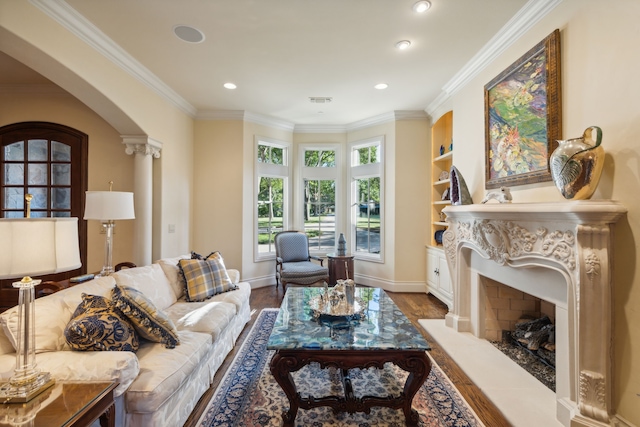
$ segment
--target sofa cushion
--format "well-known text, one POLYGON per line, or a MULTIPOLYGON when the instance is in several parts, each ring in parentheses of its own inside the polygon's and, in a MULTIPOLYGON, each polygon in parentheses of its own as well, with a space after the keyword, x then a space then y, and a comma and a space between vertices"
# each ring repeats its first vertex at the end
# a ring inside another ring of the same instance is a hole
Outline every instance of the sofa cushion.
POLYGON ((177 298, 161 266, 157 264, 153 264, 145 266, 127 269, 124 269, 112 275, 118 285, 122 285, 136 289, 142 292, 159 310, 163 310, 175 302, 177 298))
MULTIPOLYGON (((115 390, 115 396, 121 395, 130 385, 139 374, 140 368, 136 354, 131 352, 88 352, 66 351, 39 353, 36 359, 38 369, 45 372, 49 372, 56 381, 116 381, 120 383, 115 390)), ((11 376, 15 367, 15 354, 0 356, 0 379, 7 379, 5 373, 5 357, 11 376)))
POLYGON ((126 392, 126 402, 127 412, 149 413, 154 412, 175 393, 183 393, 183 385, 189 380, 189 376, 196 368, 200 364, 208 360, 209 354, 212 350, 212 339, 210 335, 188 331, 179 331, 181 345, 170 351, 166 350, 162 345, 148 342, 142 343, 137 353, 140 366, 140 373, 126 392))
POLYGON ((72 350, 89 351, 137 351, 139 344, 135 329, 124 315, 106 297, 83 294, 83 300, 74 313, 64 332, 67 341, 72 350))
POLYGON ((232 304, 224 302, 209 301, 203 302, 191 302, 179 301, 168 309, 166 313, 172 320, 179 331, 185 330, 210 334, 215 342, 220 334, 228 325, 237 312, 236 307, 232 304))
POLYGON ((123 312, 131 322, 138 333, 144 338, 151 341, 163 343, 168 348, 173 348, 180 343, 176 328, 171 320, 162 311, 158 310, 155 306, 142 292, 137 289, 121 285, 116 285, 113 289, 113 299, 115 306, 123 312))
POLYGON ((186 292, 186 297, 187 301, 203 301, 217 294, 236 289, 237 287, 231 280, 226 270, 222 256, 217 252, 210 255, 207 259, 203 260, 194 259, 192 260, 179 260, 179 266, 185 279, 187 287, 186 292))
POLYGON ((0 355, 3 354, 11 353, 15 352, 15 349, 2 327, 0 327, 0 355))
POLYGON ((251 291, 251 285, 247 282, 241 282, 237 283, 237 289, 231 292, 228 292, 216 295, 210 301, 224 302, 232 304, 236 307, 236 312, 238 312, 245 303, 250 299, 251 291))
MULTIPOLYGON (((71 317, 71 311, 67 309, 62 297, 56 293, 46 297, 36 299, 34 304, 35 316, 35 353, 60 350, 66 346, 66 341, 64 337, 64 330, 71 317)), ((14 348, 17 348, 18 326, 18 311, 16 306, 6 311, 0 315, 0 322, 4 331, 14 348)))
POLYGON ((176 299, 180 299, 184 294, 186 286, 183 275, 179 269, 178 262, 179 264, 180 259, 190 259, 189 254, 177 257, 161 259, 156 261, 156 262, 162 269, 175 295, 176 299))

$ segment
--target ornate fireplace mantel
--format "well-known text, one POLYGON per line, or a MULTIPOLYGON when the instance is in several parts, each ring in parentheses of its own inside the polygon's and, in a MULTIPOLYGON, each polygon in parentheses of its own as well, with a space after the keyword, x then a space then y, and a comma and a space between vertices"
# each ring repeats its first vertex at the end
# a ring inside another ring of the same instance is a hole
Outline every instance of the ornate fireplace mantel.
POLYGON ((477 276, 487 276, 513 287, 525 287, 525 291, 558 304, 556 342, 558 346, 557 388, 556 395, 558 421, 567 426, 610 426, 611 408, 612 357, 612 277, 613 261, 612 254, 613 226, 626 212, 626 208, 616 201, 571 201, 555 203, 478 204, 446 207, 444 211, 449 225, 443 240, 452 279, 454 299, 452 309, 446 317, 446 324, 460 332, 471 332, 480 337, 484 332, 480 330, 478 311, 482 311, 477 276))

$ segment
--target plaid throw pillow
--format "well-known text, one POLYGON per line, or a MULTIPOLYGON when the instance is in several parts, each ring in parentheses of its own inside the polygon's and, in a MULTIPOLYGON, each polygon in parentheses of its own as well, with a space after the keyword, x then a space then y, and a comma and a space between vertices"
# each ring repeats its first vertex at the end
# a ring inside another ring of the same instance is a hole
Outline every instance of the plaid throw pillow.
POLYGON ((223 259, 219 252, 214 252, 205 259, 179 260, 179 266, 186 281, 186 299, 191 302, 202 301, 212 297, 217 294, 237 289, 230 279, 226 270, 223 259))

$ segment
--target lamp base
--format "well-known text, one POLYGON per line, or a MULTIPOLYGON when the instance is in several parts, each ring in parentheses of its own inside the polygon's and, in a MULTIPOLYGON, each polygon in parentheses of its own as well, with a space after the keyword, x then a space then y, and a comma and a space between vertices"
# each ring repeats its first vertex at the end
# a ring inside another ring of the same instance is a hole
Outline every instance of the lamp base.
POLYGON ((0 384, 0 403, 24 403, 29 401, 39 394, 55 384, 55 380, 51 378, 50 373, 46 372, 47 373, 39 373, 34 381, 28 384, 18 386, 8 382, 0 384))

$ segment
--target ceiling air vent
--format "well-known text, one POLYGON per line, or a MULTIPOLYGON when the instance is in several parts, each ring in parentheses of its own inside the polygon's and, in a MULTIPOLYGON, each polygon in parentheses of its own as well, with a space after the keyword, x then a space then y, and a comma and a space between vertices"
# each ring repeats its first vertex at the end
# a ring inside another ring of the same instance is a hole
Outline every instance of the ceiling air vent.
POLYGON ((332 97, 309 97, 310 102, 312 103, 316 103, 321 104, 328 103, 332 102, 332 97))

